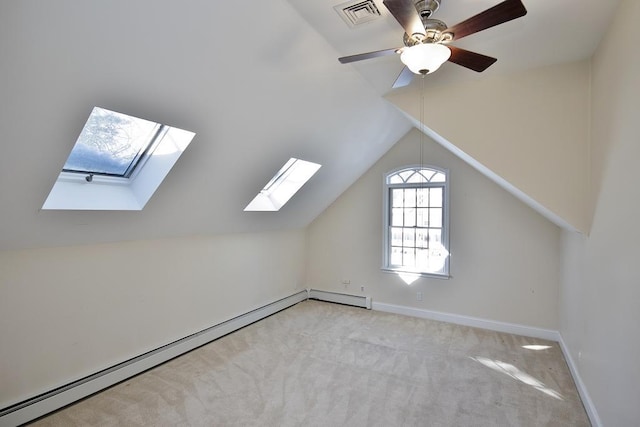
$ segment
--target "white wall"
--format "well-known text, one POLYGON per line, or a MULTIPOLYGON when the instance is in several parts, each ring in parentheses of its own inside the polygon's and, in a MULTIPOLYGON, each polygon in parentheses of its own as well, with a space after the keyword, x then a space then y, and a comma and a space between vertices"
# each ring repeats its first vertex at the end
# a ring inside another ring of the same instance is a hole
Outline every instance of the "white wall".
POLYGON ((303 288, 306 232, 301 230, 277 233, 241 234, 131 242, 101 245, 0 252, 0 408, 4 407, 93 373, 293 293, 296 287, 303 288))
POLYGON ((343 279, 351 280, 346 292, 360 293, 360 287, 365 286, 365 294, 372 296, 374 301, 439 311, 557 330, 558 310, 557 304, 560 266, 560 229, 535 212, 439 145, 424 136, 424 163, 450 169, 451 251, 451 280, 420 279, 408 287, 396 274, 381 272, 382 246, 382 186, 384 173, 398 167, 420 163, 420 133, 413 129, 310 225, 308 237, 307 284, 313 288, 345 292, 343 279), (416 301, 417 291, 424 292, 424 301, 416 301))
MULTIPOLYGON (((497 77, 488 77, 461 84, 430 87, 425 87, 424 102, 424 125, 449 141, 462 151, 532 199, 572 228, 582 232, 588 232, 590 221, 588 200, 589 61, 554 65, 497 77)), ((420 119, 420 92, 410 88, 404 91, 393 92, 386 98, 415 119, 420 119)))
POLYGON ((640 117, 640 32, 637 24, 640 20, 640 2, 633 0, 621 1, 615 20, 592 60, 592 119, 591 136, 593 224, 588 238, 568 231, 564 233, 562 246, 564 262, 560 304, 560 329, 604 426, 637 426, 640 419, 640 336, 638 329, 640 322, 640 188, 637 172, 640 159, 640 145, 638 121, 640 117))

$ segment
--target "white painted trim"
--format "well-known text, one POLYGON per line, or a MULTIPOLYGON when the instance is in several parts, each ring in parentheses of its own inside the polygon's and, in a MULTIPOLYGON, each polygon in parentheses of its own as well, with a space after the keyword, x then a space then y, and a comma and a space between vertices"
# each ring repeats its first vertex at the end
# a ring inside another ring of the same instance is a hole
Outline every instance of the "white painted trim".
POLYGON ((418 277, 442 279, 450 279, 450 239, 449 235, 450 225, 449 201, 450 197, 450 173, 449 169, 429 164, 410 164, 405 166, 395 168, 383 174, 383 211, 382 232, 383 240, 382 263, 381 271, 385 272, 399 274, 405 274, 418 277), (390 203, 389 197, 390 189, 399 188, 417 188, 434 188, 438 187, 443 189, 443 219, 441 228, 441 242, 447 254, 442 267, 439 272, 412 271, 408 268, 402 266, 396 267, 391 267, 390 256, 390 203), (439 172, 445 176, 445 181, 435 182, 407 183, 395 184, 389 183, 390 177, 404 171, 418 169, 427 169, 435 172, 439 172))
POLYGON ((340 293, 313 289, 308 289, 309 299, 314 299, 327 302, 339 303, 342 304, 349 305, 371 309, 371 297, 366 296, 354 295, 340 293))
POLYGON ((0 410, 0 427, 21 425, 72 403, 120 382, 219 338, 307 299, 309 291, 300 291, 294 294, 251 311, 139 356, 59 388, 0 410))
POLYGON ((576 364, 562 336, 558 331, 539 328, 466 316, 390 304, 373 302, 372 309, 379 311, 416 317, 485 329, 558 342, 570 371, 584 407, 593 427, 602 427, 602 423, 597 412, 596 408, 580 375, 576 364))
POLYGON ((428 319, 549 340, 558 342, 568 365, 588 416, 593 426, 602 427, 601 421, 569 350, 560 333, 556 331, 472 317, 383 303, 372 303, 371 297, 345 294, 320 290, 308 289, 294 294, 184 338, 78 381, 36 397, 0 410, 0 427, 11 427, 26 423, 118 383, 203 345, 307 299, 311 299, 357 306, 380 311, 428 319))
POLYGON ((581 377, 577 366, 568 347, 565 342, 561 334, 559 334, 559 344, 572 376, 586 411, 591 423, 595 427, 602 427, 602 423, 598 414, 595 406, 581 377))
POLYGON ((371 309, 390 313, 406 315, 421 318, 486 329, 489 330, 508 333, 558 342, 560 336, 558 331, 539 328, 523 325, 503 322, 461 315, 396 305, 383 303, 374 302, 371 309))

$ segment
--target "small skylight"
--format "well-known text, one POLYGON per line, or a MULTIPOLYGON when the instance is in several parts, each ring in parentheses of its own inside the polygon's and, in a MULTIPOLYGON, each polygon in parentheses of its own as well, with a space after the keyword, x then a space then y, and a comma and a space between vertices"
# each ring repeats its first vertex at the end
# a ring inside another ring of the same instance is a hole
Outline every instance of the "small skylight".
POLYGON ((94 107, 42 208, 46 210, 142 210, 192 140, 195 133, 98 107, 94 107))
POLYGON ((96 174, 129 178, 151 147, 162 130, 163 126, 157 123, 101 108, 95 107, 85 125, 63 168, 63 172, 71 172, 87 174, 96 174))
POLYGON ((315 163, 294 158, 290 158, 285 164, 246 207, 243 211, 277 211, 288 202, 293 195, 314 175, 321 166, 315 163))

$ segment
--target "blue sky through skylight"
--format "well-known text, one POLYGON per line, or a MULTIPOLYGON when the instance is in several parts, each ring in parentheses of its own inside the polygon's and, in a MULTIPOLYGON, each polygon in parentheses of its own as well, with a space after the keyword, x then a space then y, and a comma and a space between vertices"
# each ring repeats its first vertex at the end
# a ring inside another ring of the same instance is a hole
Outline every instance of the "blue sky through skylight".
POLYGON ((160 127, 158 123, 153 122, 98 107, 95 106, 63 168, 67 172, 91 173, 124 177, 128 177, 153 141, 160 127))

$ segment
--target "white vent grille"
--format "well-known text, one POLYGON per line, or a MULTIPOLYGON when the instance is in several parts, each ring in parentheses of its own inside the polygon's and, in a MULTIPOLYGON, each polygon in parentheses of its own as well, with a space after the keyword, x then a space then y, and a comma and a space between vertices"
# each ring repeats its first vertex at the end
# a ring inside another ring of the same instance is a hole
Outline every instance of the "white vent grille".
POLYGON ((377 19, 381 16, 380 12, 373 0, 366 0, 364 1, 352 1, 338 5, 334 7, 336 11, 351 28, 371 21, 377 19))

